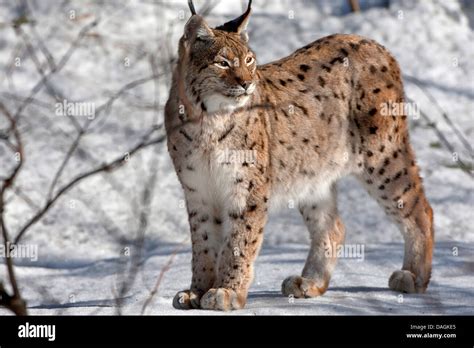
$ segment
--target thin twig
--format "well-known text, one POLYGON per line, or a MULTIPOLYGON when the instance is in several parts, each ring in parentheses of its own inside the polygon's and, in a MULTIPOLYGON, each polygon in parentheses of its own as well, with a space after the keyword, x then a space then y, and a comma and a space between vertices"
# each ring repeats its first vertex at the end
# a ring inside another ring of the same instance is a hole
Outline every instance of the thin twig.
POLYGON ((145 301, 142 307, 141 311, 141 315, 145 314, 145 312, 147 308, 150 304, 154 297, 158 292, 158 290, 161 284, 165 274, 168 272, 172 265, 176 256, 180 250, 184 247, 186 241, 183 241, 173 252, 164 267, 162 268, 155 284, 147 299, 145 301))
MULTIPOLYGON (((0 228, 2 233, 5 251, 9 250, 10 246, 10 236, 6 226, 4 217, 5 211, 5 193, 13 184, 23 164, 23 145, 17 127, 16 121, 3 103, 0 102, 0 110, 10 122, 10 131, 14 136, 16 143, 16 151, 18 154, 18 163, 8 177, 2 181, 0 192, 0 228)), ((12 259, 8 254, 5 258, 9 279, 13 292, 13 296, 8 295, 2 284, 0 284, 0 304, 11 310, 18 315, 27 315, 26 302, 22 299, 17 282, 12 259)))
POLYGON ((147 82, 157 77, 152 75, 153 76, 135 80, 128 83, 110 97, 108 101, 99 107, 96 112, 94 118, 87 119, 85 125, 81 127, 75 139, 69 148, 64 158, 53 179, 51 184, 47 196, 48 201, 53 193, 57 183, 71 158, 73 154, 79 146, 80 142, 83 137, 87 132, 93 121, 97 120, 101 113, 104 112, 106 113, 105 119, 110 112, 113 103, 122 95, 127 91, 147 82))
POLYGON ((111 172, 124 165, 127 161, 127 157, 130 157, 144 148, 163 142, 165 138, 165 135, 161 135, 155 139, 149 140, 150 136, 156 131, 156 127, 143 137, 143 138, 139 143, 127 152, 128 156, 122 156, 106 164, 104 164, 94 169, 84 173, 78 176, 67 184, 60 188, 33 217, 29 219, 25 225, 20 229, 15 239, 15 245, 21 239, 28 229, 41 219, 49 210, 60 197, 85 179, 101 172, 111 172))
POLYGON ((473 150, 471 145, 462 132, 458 128, 447 114, 440 105, 434 96, 426 89, 422 87, 422 82, 418 79, 416 77, 405 75, 405 79, 411 82, 419 88, 419 89, 430 101, 440 112, 443 118, 454 132, 463 145, 470 155, 472 156, 473 150))
MULTIPOLYGON (((36 22, 34 21, 28 21, 28 23, 35 38, 41 51, 46 59, 47 62, 49 66, 50 70, 52 70, 56 69, 56 63, 50 51, 48 50, 41 37, 38 33, 36 29, 36 22)), ((31 9, 27 0, 23 0, 22 2, 22 6, 25 10, 28 17, 33 17, 33 15, 31 9)))
POLYGON ((158 67, 156 63, 156 56, 152 54, 150 54, 149 59, 150 67, 151 65, 152 75, 156 77, 153 79, 154 85, 154 100, 153 104, 154 112, 154 119, 153 124, 158 124, 159 120, 159 104, 158 97, 159 87, 158 80, 157 76, 159 75, 158 72, 158 67))
POLYGON ((79 131, 76 138, 68 150, 64 158, 53 179, 47 194, 46 197, 47 200, 50 200, 52 196, 57 183, 63 171, 66 167, 73 154, 79 145, 82 138, 89 128, 90 122, 87 122, 83 128, 79 131))
MULTIPOLYGON (((435 122, 431 120, 431 119, 427 114, 420 110, 420 114, 427 122, 428 127, 432 128, 440 140, 451 153, 452 154, 457 153, 454 148, 454 147, 447 139, 437 126, 435 122)), ((474 177, 474 175, 472 172, 472 164, 470 165, 466 164, 461 158, 461 157, 458 153, 457 160, 459 164, 459 168, 471 177, 474 177)), ((412 102, 414 101, 408 98, 406 98, 412 102)))
POLYGON ((143 254, 143 248, 145 239, 145 235, 148 227, 150 212, 158 174, 158 160, 152 160, 151 163, 150 176, 144 187, 141 199, 141 209, 139 213, 139 223, 137 231, 137 236, 135 244, 136 252, 132 254, 131 264, 128 271, 128 275, 124 280, 120 289, 116 297, 117 314, 121 314, 123 304, 123 300, 128 291, 131 289, 139 272, 143 254))
MULTIPOLYGON (((24 31, 21 26, 17 26, 14 30, 17 35, 22 39, 24 43, 28 53, 32 60, 37 71, 41 78, 45 77, 46 73, 38 59, 37 54, 36 56, 35 50, 28 36, 24 31)), ((58 102, 61 98, 50 84, 48 80, 45 80, 45 86, 49 94, 52 95, 58 102)))
MULTIPOLYGON (((6 66, 6 70, 4 75, 6 80, 7 80, 9 87, 10 90, 15 90, 13 83, 12 77, 14 66, 15 68, 15 62, 17 58, 19 58, 20 54, 23 49, 23 47, 22 43, 18 42, 13 50, 11 57, 9 60, 9 62, 6 66)), ((2 84, 3 82, 4 81, 0 81, 2 84)))
MULTIPOLYGON (((152 75, 132 81, 128 83, 122 87, 109 98, 105 103, 98 107, 96 111, 96 115, 95 119, 97 119, 100 114, 105 111, 106 115, 101 120, 103 126, 110 112, 112 107, 116 100, 129 90, 137 87, 138 86, 153 80, 161 76, 161 74, 157 76, 152 75)), ((95 125, 95 127, 99 127, 102 125, 95 125)))
POLYGON ((81 41, 89 31, 93 28, 98 25, 98 19, 93 21, 82 28, 74 41, 56 66, 54 70, 51 70, 48 74, 43 76, 39 82, 34 86, 28 97, 20 106, 15 113, 14 118, 17 119, 24 109, 28 106, 30 102, 33 98, 42 88, 54 74, 58 73, 66 64, 69 60, 75 51, 81 41))

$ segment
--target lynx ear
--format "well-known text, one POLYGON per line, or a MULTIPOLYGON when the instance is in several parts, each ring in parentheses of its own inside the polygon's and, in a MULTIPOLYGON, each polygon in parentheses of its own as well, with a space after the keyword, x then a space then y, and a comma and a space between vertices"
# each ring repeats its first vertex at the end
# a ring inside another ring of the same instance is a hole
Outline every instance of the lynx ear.
POLYGON ((246 11, 243 15, 216 28, 216 29, 228 32, 239 33, 244 41, 248 41, 248 35, 246 31, 248 23, 250 18, 251 10, 252 0, 249 0, 248 6, 246 11))
POLYGON ((188 41, 194 39, 207 40, 211 39, 215 36, 211 28, 207 24, 201 16, 197 15, 193 15, 186 24, 184 34, 184 39, 188 41))

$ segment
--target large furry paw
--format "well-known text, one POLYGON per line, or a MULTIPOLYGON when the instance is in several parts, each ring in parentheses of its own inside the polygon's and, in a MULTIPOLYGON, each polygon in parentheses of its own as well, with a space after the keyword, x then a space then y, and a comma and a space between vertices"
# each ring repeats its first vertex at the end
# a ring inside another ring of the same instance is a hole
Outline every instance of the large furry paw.
POLYGON ((241 296, 235 291, 231 289, 225 288, 213 288, 203 295, 200 304, 202 309, 227 311, 230 310, 242 309, 245 305, 245 298, 241 296))
POLYGON ((389 280, 389 288, 395 291, 406 293, 410 293, 423 292, 420 288, 418 292, 415 285, 415 281, 416 277, 413 273, 407 270, 396 270, 391 276, 389 280))
POLYGON ((199 309, 200 307, 200 302, 201 294, 198 294, 200 293, 189 290, 183 290, 185 291, 181 291, 176 294, 173 300, 173 307, 177 309, 186 309, 184 310, 193 309, 199 309))
POLYGON ((326 287, 318 287, 315 281, 310 279, 299 276, 290 276, 283 281, 282 286, 282 291, 283 295, 288 296, 292 295, 296 298, 308 298, 320 296, 326 291, 326 287))

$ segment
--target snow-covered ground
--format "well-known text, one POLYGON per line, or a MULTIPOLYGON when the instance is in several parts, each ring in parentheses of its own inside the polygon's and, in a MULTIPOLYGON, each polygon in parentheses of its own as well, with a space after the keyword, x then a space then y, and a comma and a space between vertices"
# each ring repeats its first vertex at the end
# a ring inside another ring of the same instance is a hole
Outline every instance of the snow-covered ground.
MULTIPOLYGON (((247 308, 239 314, 474 314, 474 254, 473 179, 456 167, 452 154, 443 147, 433 130, 422 120, 411 119, 411 136, 422 172, 427 194, 435 213, 436 245, 432 281, 427 295, 399 295, 387 289, 388 276, 401 266, 403 246, 401 235, 353 178, 343 179, 339 186, 339 205, 347 230, 346 243, 364 246, 364 260, 341 259, 327 293, 322 298, 291 301, 278 293, 282 279, 301 272, 307 252, 307 232, 296 209, 289 208, 273 213, 266 229, 265 244, 256 265, 256 278, 250 292, 247 308)), ((183 195, 163 144, 139 153, 123 168, 113 174, 96 177, 86 181, 62 198, 50 213, 27 234, 21 243, 38 246, 38 261, 16 260, 19 282, 31 314, 115 314, 114 290, 121 266, 128 259, 123 254, 137 236, 137 214, 144 185, 155 167, 158 174, 151 206, 150 222, 146 234, 142 267, 133 286, 125 296, 123 313, 138 315, 161 270, 178 246, 179 250, 146 314, 202 314, 196 311, 184 312, 172 310, 171 299, 177 291, 187 288, 190 281, 190 253, 185 209, 182 203, 183 195)), ((166 99, 169 80, 168 52, 173 53, 188 14, 185 1, 117 1, 98 4, 93 1, 50 1, 29 1, 37 33, 58 63, 81 28, 96 17, 100 18, 99 25, 87 34, 62 71, 51 79, 51 85, 61 99, 94 103, 97 108, 128 82, 153 75, 148 57, 153 54, 160 77, 157 84, 150 81, 128 91, 114 103, 107 117, 98 117, 64 173, 63 183, 85 170, 123 154, 158 120, 162 120, 162 107, 166 99)), ((335 17, 331 1, 263 1, 254 1, 254 12, 250 26, 251 43, 261 64, 281 57, 320 37, 335 33, 355 33, 375 39, 394 53, 406 75, 417 77, 472 143, 474 128, 474 33, 458 1, 392 1, 389 9, 373 8, 361 13, 335 17)), ((12 195, 7 210, 7 221, 13 234, 34 213, 34 207, 42 204, 52 178, 73 138, 74 128, 68 118, 55 116, 55 101, 45 89, 23 113, 20 124, 25 145, 25 165, 17 183, 32 201, 29 205, 18 195, 12 195)), ((17 18, 19 9, 7 1, 0 1, 0 100, 14 112, 40 77, 19 38, 7 24, 17 18), (20 56, 20 65, 11 64, 20 56)), ((437 109, 415 85, 406 82, 407 95, 418 103, 421 110, 430 116, 465 161, 472 163, 472 154, 467 153, 437 109)), ((207 18, 215 26, 240 13, 245 2, 222 0, 207 18)), ((9 152, 0 145, 0 176, 4 174, 9 152)), ((39 47, 34 45, 41 64, 46 61, 39 47)), ((34 40, 29 23, 21 27, 34 40)), ((6 273, 2 267, 0 279, 5 279, 6 273)))
MULTIPOLYGON (((286 276, 298 274, 305 260, 308 249, 306 245, 289 243, 276 246, 266 246, 262 251, 256 264, 256 278, 251 288, 246 308, 232 313, 242 315, 369 315, 373 314, 416 315, 472 315, 474 311, 472 283, 473 261, 468 259, 474 252, 474 248, 465 244, 458 246, 461 256, 453 257, 450 243, 440 241, 436 250, 433 279, 428 292, 422 295, 403 295, 390 291, 387 286, 390 272, 399 268, 403 249, 399 243, 365 244, 364 260, 346 259, 339 260, 330 288, 324 296, 312 299, 293 299, 282 296, 280 291, 281 283, 286 276)), ((98 314, 103 315, 116 314, 115 302, 111 289, 116 280, 118 261, 113 259, 101 259, 76 267, 65 265, 26 267, 20 267, 20 277, 25 283, 24 297, 30 299, 29 310, 31 314, 98 314)), ((191 315, 196 314, 212 315, 217 312, 196 310, 188 311, 173 310, 171 303, 174 295, 188 285, 191 275, 189 264, 191 251, 175 245, 167 245, 149 253, 133 287, 124 299, 124 314, 140 314, 144 304, 155 285, 159 271, 169 262, 169 255, 178 251, 171 267, 160 285, 158 294, 146 309, 145 314, 191 315)))

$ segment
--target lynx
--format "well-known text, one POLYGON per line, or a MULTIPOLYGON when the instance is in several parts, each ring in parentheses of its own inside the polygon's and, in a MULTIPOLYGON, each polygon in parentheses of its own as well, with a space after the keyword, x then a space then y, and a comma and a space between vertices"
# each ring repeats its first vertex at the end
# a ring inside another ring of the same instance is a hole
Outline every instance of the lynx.
POLYGON ((173 306, 179 309, 231 310, 244 308, 253 275, 253 264, 261 246, 269 207, 292 201, 300 211, 310 234, 310 250, 302 274, 286 277, 281 286, 283 295, 304 298, 319 296, 326 292, 336 261, 335 253, 326 253, 327 249, 344 244, 345 228, 338 214, 336 198, 336 181, 347 175, 355 176, 401 230, 405 243, 405 253, 402 269, 394 272, 387 283, 391 290, 408 293, 424 293, 430 280, 434 238, 432 210, 426 198, 409 138, 406 114, 390 115, 385 112, 391 104, 404 102, 404 91, 398 63, 382 45, 359 36, 338 34, 322 38, 273 63, 258 66, 255 54, 248 45, 249 38, 246 30, 251 11, 251 0, 245 13, 236 19, 213 29, 196 13, 193 3, 188 0, 192 15, 179 42, 179 55, 165 112, 169 152, 185 195, 192 242, 192 279, 190 288, 175 295, 173 306))

